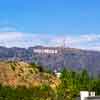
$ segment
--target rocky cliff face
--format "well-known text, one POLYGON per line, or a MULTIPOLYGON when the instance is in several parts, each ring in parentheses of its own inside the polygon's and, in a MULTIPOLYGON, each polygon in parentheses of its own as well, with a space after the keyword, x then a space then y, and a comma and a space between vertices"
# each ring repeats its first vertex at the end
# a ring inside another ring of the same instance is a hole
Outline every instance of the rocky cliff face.
POLYGON ((0 47, 0 60, 17 60, 21 61, 30 62, 28 63, 33 62, 39 64, 45 67, 45 68, 49 68, 54 70, 55 69, 59 70, 65 67, 70 69, 79 70, 86 68, 88 71, 94 73, 94 72, 99 73, 100 71, 100 52, 94 51, 87 51, 78 49, 68 48, 62 49, 58 47, 55 48, 49 47, 35 46, 37 47, 31 47, 27 49, 23 48, 19 48, 15 47, 11 48, 0 47), (54 50, 58 50, 58 52, 56 53, 47 53, 43 52, 43 53, 34 52, 34 49, 39 49, 44 50, 44 49, 48 50, 46 49, 54 50))

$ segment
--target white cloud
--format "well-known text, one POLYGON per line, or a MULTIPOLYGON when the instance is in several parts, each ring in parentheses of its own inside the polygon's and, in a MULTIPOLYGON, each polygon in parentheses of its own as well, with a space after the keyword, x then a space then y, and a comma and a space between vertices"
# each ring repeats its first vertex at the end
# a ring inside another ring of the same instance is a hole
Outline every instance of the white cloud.
POLYGON ((87 42, 95 41, 100 39, 100 35, 95 34, 92 34, 88 35, 83 35, 80 37, 84 40, 89 41, 87 42))
POLYGON ((15 26, 9 25, 0 25, 0 32, 12 32, 17 30, 15 26))
POLYGON ((23 35, 21 32, 0 32, 0 40, 7 40, 5 39, 9 40, 21 38, 23 35))
POLYGON ((0 32, 0 46, 15 47, 15 46, 22 47, 28 47, 38 45, 53 46, 61 46, 63 42, 64 39, 66 39, 66 45, 67 47, 80 48, 85 49, 100 50, 100 45, 99 47, 100 39, 100 35, 94 34, 86 35, 74 36, 76 37, 72 36, 65 36, 67 35, 63 36, 59 35, 58 36, 54 35, 42 34, 29 33, 17 32, 0 32))

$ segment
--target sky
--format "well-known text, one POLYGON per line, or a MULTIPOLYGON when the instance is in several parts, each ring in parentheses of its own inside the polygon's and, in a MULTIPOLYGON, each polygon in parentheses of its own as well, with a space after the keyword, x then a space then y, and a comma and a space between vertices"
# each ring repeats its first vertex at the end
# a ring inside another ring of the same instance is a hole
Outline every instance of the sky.
POLYGON ((66 40, 66 47, 80 48, 83 49, 100 50, 100 0, 0 0, 0 46, 15 47, 13 46, 22 47, 28 47, 37 45, 54 46, 61 46, 63 42, 63 40, 66 40))

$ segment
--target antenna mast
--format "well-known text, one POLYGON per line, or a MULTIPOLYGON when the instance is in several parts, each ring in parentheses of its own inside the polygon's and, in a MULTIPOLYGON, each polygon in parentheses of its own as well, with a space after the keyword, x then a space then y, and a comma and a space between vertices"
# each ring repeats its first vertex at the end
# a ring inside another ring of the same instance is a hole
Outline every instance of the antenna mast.
POLYGON ((64 37, 62 41, 62 48, 65 49, 66 47, 66 38, 64 37))

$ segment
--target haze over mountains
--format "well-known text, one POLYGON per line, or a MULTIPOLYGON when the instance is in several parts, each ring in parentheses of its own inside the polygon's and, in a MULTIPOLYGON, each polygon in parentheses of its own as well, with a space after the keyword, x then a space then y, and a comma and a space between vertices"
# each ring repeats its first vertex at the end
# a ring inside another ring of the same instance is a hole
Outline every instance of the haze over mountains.
POLYGON ((13 61, 15 60, 24 61, 30 63, 34 62, 35 63, 41 65, 46 68, 48 68, 54 70, 59 70, 65 67, 69 69, 77 70, 86 69, 90 72, 93 73, 100 73, 100 52, 96 51, 90 51, 78 49, 70 48, 51 47, 35 46, 35 47, 23 48, 11 47, 13 48, 0 47, 0 60, 4 60, 4 61, 8 60, 11 61, 9 60, 13 61), (52 53, 48 53, 48 50, 57 50, 57 52, 52 53), (40 52, 42 53, 36 52, 33 51, 36 50, 43 50, 46 52, 40 52))

